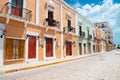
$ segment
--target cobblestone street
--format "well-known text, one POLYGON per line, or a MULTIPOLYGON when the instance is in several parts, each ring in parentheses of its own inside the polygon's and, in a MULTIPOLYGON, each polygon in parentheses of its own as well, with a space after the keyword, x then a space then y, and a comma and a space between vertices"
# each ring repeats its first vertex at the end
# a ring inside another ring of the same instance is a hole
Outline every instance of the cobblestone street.
POLYGON ((111 52, 102 54, 94 56, 89 57, 82 59, 69 62, 53 65, 45 67, 38 68, 29 70, 21 71, 16 72, 7 74, 0 75, 0 80, 120 80, 120 55, 115 55, 115 51, 113 51, 111 52))

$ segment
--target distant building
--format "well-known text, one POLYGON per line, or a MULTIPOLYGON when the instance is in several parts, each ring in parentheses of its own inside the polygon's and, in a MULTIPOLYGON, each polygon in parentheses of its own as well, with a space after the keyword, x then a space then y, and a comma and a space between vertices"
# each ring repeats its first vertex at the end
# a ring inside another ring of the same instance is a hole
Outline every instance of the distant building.
POLYGON ((103 29, 103 30, 105 33, 105 38, 106 46, 106 50, 109 51, 113 49, 114 45, 113 38, 113 34, 111 29, 108 25, 108 22, 99 22, 101 23, 96 23, 96 27, 97 26, 102 29, 103 29))
POLYGON ((95 27, 95 52, 97 52, 97 53, 102 51, 101 48, 102 47, 101 44, 101 38, 100 29, 96 24, 95 27))

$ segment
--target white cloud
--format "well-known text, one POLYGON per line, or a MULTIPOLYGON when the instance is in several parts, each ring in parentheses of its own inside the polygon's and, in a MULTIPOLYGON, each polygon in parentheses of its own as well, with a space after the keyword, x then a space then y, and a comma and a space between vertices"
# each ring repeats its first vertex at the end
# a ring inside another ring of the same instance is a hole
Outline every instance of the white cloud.
POLYGON ((94 5, 87 4, 83 6, 80 5, 78 1, 75 5, 72 6, 75 8, 83 15, 84 15, 92 21, 95 22, 101 22, 105 21, 109 22, 109 26, 110 26, 113 32, 113 34, 114 42, 118 44, 120 41, 120 4, 116 3, 113 3, 113 0, 103 0, 102 4, 100 5, 101 4, 97 5, 94 4, 94 5))

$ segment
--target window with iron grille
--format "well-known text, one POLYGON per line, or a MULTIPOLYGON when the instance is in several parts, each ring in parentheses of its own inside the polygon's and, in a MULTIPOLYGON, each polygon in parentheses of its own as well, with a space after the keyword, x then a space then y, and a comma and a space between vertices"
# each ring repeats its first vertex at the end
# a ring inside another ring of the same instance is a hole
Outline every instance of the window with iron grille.
POLYGON ((24 50, 25 41, 24 40, 10 39, 6 39, 6 51, 5 58, 6 60, 13 59, 20 59, 24 58, 24 54, 25 48, 24 50))

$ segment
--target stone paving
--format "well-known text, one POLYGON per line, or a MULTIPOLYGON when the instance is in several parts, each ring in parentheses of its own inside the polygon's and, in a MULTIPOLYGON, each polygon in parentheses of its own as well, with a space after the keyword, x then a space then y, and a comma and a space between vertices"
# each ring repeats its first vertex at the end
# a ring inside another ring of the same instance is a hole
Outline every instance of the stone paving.
POLYGON ((120 55, 116 55, 114 50, 113 52, 112 50, 112 52, 100 54, 100 55, 93 56, 82 59, 69 62, 53 65, 39 68, 32 69, 30 70, 20 71, 12 73, 0 75, 0 80, 120 80, 120 55))

